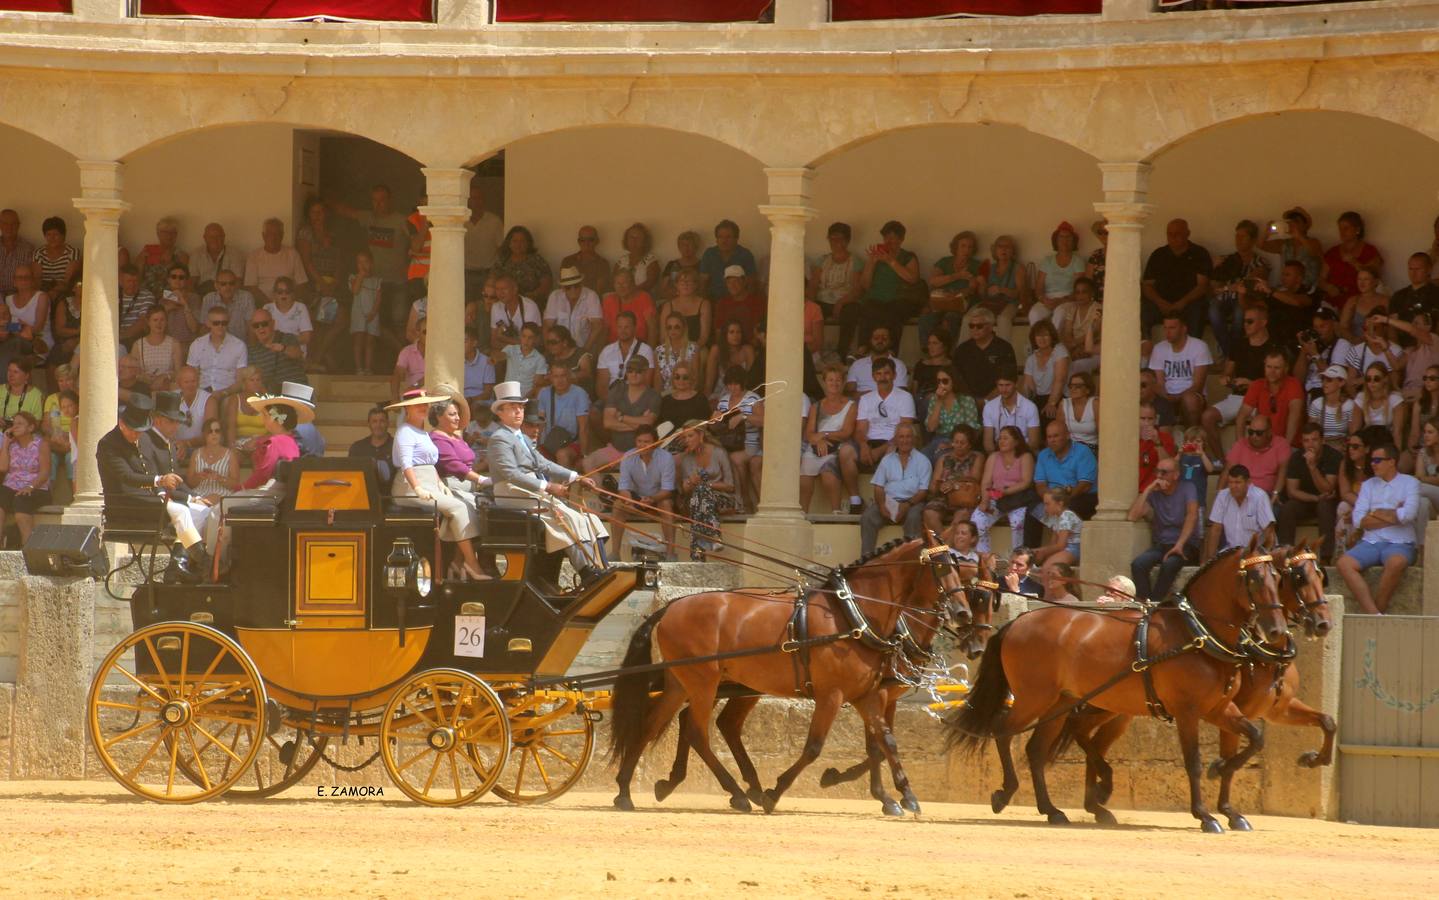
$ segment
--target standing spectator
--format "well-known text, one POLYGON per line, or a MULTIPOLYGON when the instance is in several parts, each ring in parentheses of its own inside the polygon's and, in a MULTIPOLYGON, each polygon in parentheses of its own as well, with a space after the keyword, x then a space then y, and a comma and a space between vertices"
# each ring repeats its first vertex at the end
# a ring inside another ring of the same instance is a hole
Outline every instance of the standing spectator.
MULTIPOLYGON (((232 313, 224 305, 210 308, 206 313, 207 335, 192 342, 187 355, 187 364, 199 371, 199 380, 202 387, 215 394, 223 393, 235 383, 237 370, 248 364, 248 347, 230 331, 232 313)), ((222 273, 220 281, 226 277, 222 273)))
MULTIPOLYGON (((1433 261, 1427 253, 1420 252, 1411 255, 1407 268, 1409 285, 1394 292, 1390 300, 1389 308, 1400 321, 1410 322, 1418 311, 1428 313, 1432 323, 1439 314, 1439 286, 1433 282, 1433 261)), ((1406 344, 1407 335, 1399 341, 1406 344)))
POLYGON ((1193 484, 1180 478, 1177 460, 1167 459, 1158 463, 1153 480, 1141 490, 1128 512, 1129 521, 1135 522, 1148 518, 1150 526, 1151 546, 1132 561, 1130 574, 1136 586, 1135 599, 1156 602, 1166 599, 1182 567, 1197 563, 1200 548, 1199 505, 1193 484), (1159 570, 1151 585, 1151 575, 1156 564, 1159 570))
POLYGON ((1314 312, 1321 305, 1319 291, 1312 286, 1303 286, 1303 265, 1297 261, 1289 261, 1282 266, 1280 285, 1271 289, 1267 283, 1257 283, 1254 292, 1258 298, 1266 298, 1266 305, 1269 315, 1269 330, 1274 342, 1286 347, 1295 343, 1300 332, 1310 324, 1314 312))
POLYGON ((1164 314, 1164 340, 1155 345, 1150 355, 1148 368, 1157 375, 1154 387, 1156 395, 1168 403, 1186 425, 1197 425, 1207 413, 1205 409, 1205 383, 1212 360, 1207 345, 1201 340, 1191 337, 1184 315, 1172 310, 1164 314))
POLYGON ((850 250, 852 230, 846 222, 834 222, 828 227, 827 236, 829 252, 816 260, 810 270, 808 283, 813 298, 819 305, 826 321, 839 321, 841 325, 837 350, 842 358, 853 349, 854 330, 857 322, 858 303, 863 291, 861 276, 864 268, 864 261, 850 250))
POLYGON ((677 429, 681 423, 691 420, 705 420, 710 418, 711 412, 709 401, 703 392, 699 390, 698 376, 699 368, 688 364, 682 364, 675 367, 671 374, 672 384, 671 391, 663 396, 658 416, 659 423, 668 422, 677 429))
POLYGON ((983 281, 982 296, 970 310, 960 328, 959 340, 963 342, 975 337, 974 328, 981 310, 989 313, 991 330, 997 327, 1007 344, 1012 332, 1012 322, 1022 302, 1026 302, 1030 292, 1029 276, 1026 267, 1018 260, 1016 239, 1009 235, 999 235, 991 245, 991 258, 982 264, 978 274, 983 281))
MULTIPOLYGON (((564 269, 572 269, 580 278, 570 283, 581 285, 584 289, 597 296, 608 291, 610 287, 611 263, 597 252, 599 237, 596 227, 589 225, 582 225, 576 235, 577 251, 561 259, 561 286, 565 286, 565 276, 564 269)), ((547 305, 546 312, 550 311, 547 305)))
POLYGON ((636 222, 626 228, 622 238, 622 250, 614 264, 614 270, 626 269, 630 271, 634 289, 651 296, 657 292, 660 282, 660 266, 658 258, 653 252, 653 239, 649 228, 642 223, 636 222))
POLYGON ((39 288, 57 303, 70 294, 80 274, 81 258, 79 250, 66 242, 67 226, 61 217, 49 217, 41 224, 45 243, 35 250, 33 258, 37 273, 39 288))
MULTIPOLYGON (((1081 519, 1087 520, 1093 515, 1097 505, 1097 459, 1086 446, 1072 442, 1063 422, 1053 421, 1045 429, 1046 448, 1039 453, 1034 467, 1034 485, 1036 493, 1042 498, 1045 493, 1055 488, 1068 489, 1067 507, 1081 519)), ((1024 521, 1025 546, 1035 547, 1041 543, 1045 512, 1042 503, 1036 503, 1029 509, 1029 517, 1024 521)))
POLYGON ((256 311, 252 317, 249 330, 251 339, 246 348, 249 364, 260 370, 264 389, 272 394, 278 394, 285 381, 308 384, 303 361, 303 349, 294 335, 276 332, 274 319, 265 308, 256 311))
POLYGON ((501 247, 496 267, 498 273, 512 277, 520 294, 526 298, 547 297, 553 288, 553 276, 549 265, 539 253, 532 235, 526 227, 518 225, 510 228, 501 247))
MULTIPOLYGON (((1068 382, 1070 395, 1061 402, 1060 412, 1073 440, 1084 445, 1097 454, 1099 415, 1098 402, 1094 395, 1093 377, 1087 372, 1080 372, 1071 375, 1068 382)), ((1146 369, 1141 375, 1141 384, 1147 379, 1153 387, 1154 374, 1146 369)), ((1155 409, 1152 399, 1148 405, 1155 409)), ((1162 418, 1157 421, 1163 425, 1162 418)))
POLYGON ((156 230, 157 243, 143 245, 134 261, 140 271, 142 285, 154 295, 158 296, 165 287, 167 274, 171 266, 179 264, 188 272, 189 254, 178 248, 178 222, 174 217, 166 216, 157 221, 156 230))
POLYGON ((1299 430, 1305 419, 1304 391, 1298 380, 1288 374, 1290 363, 1285 351, 1275 348, 1264 357, 1263 377, 1250 383, 1236 419, 1236 433, 1243 433, 1250 419, 1257 413, 1267 411, 1276 433, 1281 434, 1291 446, 1297 446, 1299 430))
POLYGON ((502 352, 505 346, 518 343, 521 328, 526 323, 542 324, 541 312, 534 301, 522 295, 516 278, 510 272, 501 272, 494 280, 496 301, 490 310, 491 348, 492 352, 502 352))
POLYGON ((763 324, 767 310, 767 304, 764 298, 750 288, 750 278, 746 277, 743 267, 731 264, 723 272, 724 295, 716 302, 715 317, 722 322, 739 321, 746 341, 752 341, 756 332, 763 324))
POLYGON ((1032 399, 1041 410, 1045 420, 1057 418, 1069 370, 1068 350, 1058 340, 1058 335, 1053 324, 1045 319, 1031 325, 1029 333, 1030 352, 1025 362, 1021 392, 1032 399))
POLYGON ((692 368, 699 363, 699 346, 687 337, 684 317, 676 313, 672 313, 663 320, 663 340, 655 349, 659 379, 659 389, 662 394, 668 394, 672 388, 672 377, 676 366, 685 365, 692 368))
MULTIPOLYGON (((1223 363, 1221 381, 1230 393, 1203 413, 1201 420, 1212 452, 1218 456, 1223 450, 1219 428, 1235 421, 1250 387, 1253 382, 1263 377, 1265 357, 1277 348, 1268 331, 1268 312, 1261 304, 1245 307, 1242 319, 1244 334, 1232 347, 1228 359, 1223 363)), ((1202 381, 1198 385, 1201 394, 1205 388, 1202 381)))
MULTIPOLYGON (((600 298, 596 292, 584 283, 584 276, 580 269, 568 265, 561 268, 558 287, 549 296, 543 315, 543 324, 547 330, 557 325, 565 327, 578 345, 592 352, 597 352, 605 345, 607 332, 600 298)), ((608 281, 609 275, 607 266, 603 277, 608 281)))
POLYGON ((979 534, 979 548, 981 552, 989 552, 991 548, 989 535, 993 524, 1002 518, 1007 518, 1011 531, 1011 542, 1019 541, 1024 527, 1029 504, 1038 498, 1034 488, 1035 459, 1021 431, 1013 426, 1005 426, 997 437, 997 450, 986 458, 981 484, 981 504, 970 514, 979 534))
POLYGON ((1003 427, 1011 425, 1020 428, 1029 444, 1038 444, 1042 432, 1038 409, 1033 402, 1017 391, 1018 376, 1011 366, 1002 369, 995 375, 996 395, 984 404, 981 418, 983 429, 983 447, 988 454, 996 450, 996 436, 1003 427))
POLYGON ((979 411, 973 399, 957 381, 958 377, 952 369, 941 370, 935 380, 935 391, 926 405, 925 429, 932 437, 922 452, 933 461, 944 449, 947 438, 957 428, 962 426, 972 429, 971 443, 979 447, 979 436, 982 425, 979 411))
POLYGON ((1398 448, 1386 442, 1370 450, 1369 461, 1374 473, 1361 487, 1351 517, 1352 524, 1363 532, 1360 541, 1341 557, 1337 564, 1340 573, 1362 612, 1368 614, 1384 614, 1405 570, 1416 561, 1417 530, 1426 526, 1420 518, 1421 498, 1418 479, 1398 471, 1398 448), (1383 568, 1377 592, 1372 594, 1362 574, 1364 570, 1376 566, 1383 568))
POLYGON ((738 243, 740 231, 738 225, 727 219, 723 219, 714 228, 715 245, 706 249, 700 261, 699 269, 705 280, 704 291, 711 301, 718 302, 727 295, 725 281, 727 270, 733 266, 738 266, 743 270, 745 279, 753 279, 757 270, 755 259, 751 251, 738 243))
POLYGON ((481 293, 486 275, 496 263, 503 230, 503 223, 499 216, 486 208, 483 184, 477 175, 470 184, 467 204, 471 214, 465 223, 464 248, 465 264, 465 298, 473 298, 481 293))
POLYGON ((121 266, 119 280, 120 295, 119 302, 119 336, 122 343, 132 342, 140 337, 148 327, 146 320, 149 309, 155 305, 154 295, 149 291, 141 287, 139 272, 137 268, 131 265, 121 266))
POLYGON ((642 426, 635 432, 635 447, 637 452, 625 457, 619 467, 619 493, 623 499, 618 499, 613 508, 610 529, 610 542, 617 556, 622 552, 624 532, 632 510, 644 520, 659 519, 665 556, 672 559, 675 540, 674 499, 676 483, 676 470, 674 458, 667 450, 657 445, 657 436, 654 426, 642 426))
POLYGON ((867 249, 865 266, 860 275, 865 292, 861 305, 859 342, 866 343, 869 329, 882 325, 887 325, 896 344, 901 341, 905 323, 913 310, 907 297, 911 294, 910 285, 923 287, 917 256, 902 246, 906 235, 905 225, 892 219, 881 227, 882 241, 867 249))
POLYGON ((1311 319, 1311 332, 1299 334, 1297 343, 1298 351, 1291 372, 1297 378, 1301 379, 1309 399, 1313 400, 1322 393, 1322 373, 1331 366, 1337 364, 1342 368, 1350 346, 1347 340, 1340 336, 1337 315, 1332 307, 1321 305, 1311 319))
POLYGON ((148 330, 145 336, 135 341, 131 348, 131 356, 140 364, 142 375, 156 391, 169 390, 173 377, 183 363, 180 346, 176 340, 167 334, 167 314, 163 308, 156 306, 151 309, 147 317, 148 330))
MULTIPOLYGON (((7 437, 0 445, 0 470, 5 474, 0 483, 0 509, 4 514, 13 515, 20 534, 22 548, 28 542, 35 523, 35 516, 42 508, 50 503, 51 457, 49 446, 40 434, 36 415, 25 409, 15 413, 7 432, 7 437)), ((0 535, 3 535, 5 515, 0 515, 0 535)))
POLYGON ((296 232, 295 247, 300 256, 311 286, 320 297, 333 297, 341 284, 346 268, 338 240, 330 228, 326 204, 318 198, 311 198, 305 203, 304 214, 305 221, 296 232))
POLYGON ((1139 490, 1144 491, 1153 481, 1157 475, 1160 464, 1167 460, 1174 460, 1177 454, 1173 438, 1168 430, 1163 430, 1158 427, 1157 413, 1153 406, 1148 404, 1141 404, 1138 411, 1139 431, 1139 490))
POLYGON ((690 559, 703 562, 707 553, 722 548, 719 514, 733 509, 736 488, 735 479, 728 454, 716 442, 701 420, 685 422, 683 430, 684 451, 676 460, 680 507, 691 521, 690 559))
POLYGON ((256 307, 253 295, 241 286, 239 276, 228 269, 221 269, 213 279, 213 290, 205 295, 201 303, 200 318, 205 320, 216 307, 221 308, 229 325, 229 333, 242 342, 247 341, 249 337, 248 328, 250 319, 256 307))
POLYGON ((1191 242, 1188 223, 1182 219, 1173 219, 1166 225, 1166 245, 1155 249, 1149 257, 1143 272, 1141 315, 1142 338, 1147 339, 1153 327, 1170 314, 1176 314, 1184 321, 1189 333, 1197 338, 1201 335, 1207 315, 1206 299, 1212 268, 1211 256, 1204 248, 1191 242))
POLYGON ((395 369, 392 376, 392 397, 398 400, 403 394, 412 389, 423 385, 425 377, 425 355, 427 339, 427 320, 421 318, 417 326, 417 335, 415 341, 402 348, 396 359, 395 369))
POLYGON ((1355 400, 1355 412, 1360 421, 1360 427, 1371 426, 1380 426, 1392 435, 1391 440, 1398 441, 1404 435, 1403 398, 1400 393, 1391 389, 1389 374, 1381 362, 1373 362, 1365 370, 1363 388, 1355 400))
POLYGON ((368 412, 366 425, 369 432, 366 436, 355 441, 350 447, 347 455, 351 458, 372 459, 375 463, 381 481, 386 483, 393 478, 393 437, 389 429, 390 423, 388 414, 382 406, 375 406, 368 412))
POLYGON ((1293 452, 1286 467, 1285 498, 1276 511, 1278 541, 1288 546, 1294 543, 1297 527, 1302 521, 1316 521, 1322 538, 1320 554, 1323 565, 1329 565, 1334 553, 1334 537, 1339 495, 1338 474, 1342 458, 1341 451, 1325 445, 1321 426, 1311 421, 1305 425, 1301 434, 1301 446, 1293 452))
POLYGON ((1372 309, 1364 321, 1364 341, 1352 345, 1344 361, 1357 388, 1364 385, 1359 380, 1371 365, 1378 364, 1391 376, 1388 380, 1397 386, 1399 375, 1402 371, 1403 349, 1389 339, 1388 323, 1390 318, 1383 306, 1372 309))
POLYGON ((1242 301, 1244 297, 1258 294, 1261 285, 1267 286, 1270 279, 1270 266, 1268 261, 1257 249, 1259 229, 1253 221, 1244 218, 1235 227, 1234 242, 1235 252, 1220 259, 1214 268, 1213 279, 1215 290, 1209 309, 1209 321, 1222 355, 1228 359, 1240 332, 1239 320, 1242 316, 1242 301))
POLYGON ((1379 308, 1389 309, 1391 298, 1382 289, 1378 274, 1366 269, 1361 269, 1356 280, 1359 291, 1346 302, 1340 313, 1340 323, 1342 334, 1352 342, 1362 341, 1364 333, 1364 324, 1370 313, 1379 308))
POLYGON ((983 295, 984 280, 979 274, 983 263, 977 258, 978 238, 972 231, 961 231, 953 237, 949 245, 950 255, 942 258, 935 264, 927 281, 931 291, 931 310, 921 315, 918 324, 921 342, 937 328, 950 335, 957 334, 962 326, 964 313, 972 302, 983 295), (935 308, 937 296, 943 308, 935 308))
POLYGON ((290 279, 292 285, 304 285, 308 280, 300 254, 293 248, 283 243, 285 227, 281 219, 270 217, 262 225, 262 246, 249 254, 244 265, 244 284, 256 297, 256 302, 269 302, 276 279, 283 277, 290 279))
POLYGON ((856 423, 856 402, 844 393, 845 375, 842 365, 834 364, 822 368, 819 378, 824 394, 818 402, 812 405, 805 417, 804 443, 800 466, 800 504, 802 510, 808 511, 817 477, 823 486, 833 514, 843 514, 838 449, 853 437, 856 423))
POLYGON ((658 419, 661 396, 650 387, 649 360, 641 355, 632 355, 624 365, 624 383, 617 382, 606 394, 603 410, 603 426, 609 437, 608 443, 592 452, 584 461, 584 470, 591 471, 611 464, 621 456, 634 448, 634 434, 643 425, 654 426, 658 419))
POLYGON ((1322 245, 1308 234, 1312 226, 1312 217, 1304 208, 1296 206, 1284 212, 1282 216, 1287 236, 1282 239, 1278 237, 1279 228, 1273 221, 1268 226, 1266 238, 1260 247, 1265 251, 1279 254, 1283 262, 1297 261, 1303 266, 1304 274, 1302 285, 1306 289, 1313 289, 1325 276, 1322 245))
POLYGON ((373 271, 373 255, 367 247, 356 252, 356 271, 349 277, 349 288, 353 298, 350 314, 350 328, 353 352, 357 374, 368 375, 373 373, 375 346, 381 332, 379 319, 383 282, 373 271))
POLYGON ((600 401, 606 400, 612 384, 625 377, 628 363, 636 359, 645 359, 646 376, 655 362, 653 349, 635 336, 636 318, 632 312, 624 311, 616 317, 616 340, 603 348, 597 361, 596 378, 597 396, 600 401))
POLYGON ((868 354, 855 359, 850 365, 846 377, 846 389, 849 393, 858 395, 874 390, 876 382, 873 373, 874 368, 880 360, 887 360, 891 363, 895 373, 894 384, 899 387, 909 388, 909 373, 905 363, 893 354, 892 334, 887 326, 876 326, 871 332, 867 340, 868 354))
MULTIPOLYGON (((539 448, 565 468, 574 468, 590 443, 588 429, 591 406, 590 398, 584 390, 571 382, 571 370, 564 362, 553 362, 549 368, 549 383, 538 391, 537 411, 542 418, 543 424, 539 448)), ((617 538, 614 545, 620 545, 617 538)))
POLYGON ((33 244, 19 237, 20 220, 17 212, 13 208, 0 209, 0 297, 15 291, 14 273, 17 266, 33 261, 35 252, 33 244))
POLYGON ((236 453, 223 443, 223 427, 219 419, 211 417, 203 420, 198 427, 202 442, 190 456, 186 480, 193 495, 213 505, 238 490, 241 480, 241 464, 236 453))
POLYGON ((684 320, 687 338, 701 347, 709 347, 713 329, 713 308, 711 302, 700 293, 700 277, 697 269, 687 268, 676 272, 668 283, 673 284, 673 294, 660 308, 659 314, 662 321, 673 315, 679 315, 684 320))
POLYGON ((1237 465, 1244 467, 1257 488, 1272 496, 1276 495, 1280 484, 1279 480, 1291 454, 1292 446, 1282 437, 1275 434, 1272 425, 1272 421, 1267 415, 1259 414, 1249 420, 1242 439, 1236 439, 1224 459, 1230 467, 1237 465))
POLYGON ((537 347, 540 337, 540 325, 526 322, 521 329, 519 343, 506 346, 502 352, 505 368, 505 380, 518 382, 523 396, 533 397, 538 386, 537 382, 548 371, 549 363, 537 347))
POLYGON ((977 433, 968 425, 959 425, 953 429, 946 445, 947 452, 935 461, 928 491, 929 499, 925 506, 923 520, 925 528, 941 535, 953 520, 968 518, 980 501, 980 490, 984 469, 985 455, 975 448, 977 433))
POLYGON ((872 373, 876 384, 875 390, 864 394, 859 398, 854 441, 840 446, 838 452, 841 477, 849 494, 850 514, 859 514, 863 507, 858 491, 858 476, 861 470, 871 473, 884 454, 890 451, 896 428, 901 424, 914 421, 916 415, 912 395, 895 385, 895 362, 889 359, 881 359, 875 362, 872 373))
POLYGON ((1034 302, 1027 311, 1027 318, 1031 326, 1040 321, 1049 321, 1058 308, 1072 299, 1074 280, 1084 274, 1086 264, 1077 253, 1078 236, 1072 225, 1066 221, 1062 221, 1051 235, 1051 246, 1055 252, 1042 260, 1037 267, 1034 292, 1034 302))
MULTIPOLYGON (((398 328, 399 324, 404 322, 408 304, 404 295, 409 259, 409 224, 405 215, 393 208, 392 193, 386 184, 374 184, 370 191, 370 208, 361 210, 336 201, 330 204, 334 211, 355 221, 364 232, 366 245, 372 253, 376 275, 383 281, 382 313, 389 327, 398 328)), ((303 284, 306 279, 300 278, 297 283, 303 284)))
POLYGON ((1053 320, 1061 344, 1067 352, 1070 360, 1070 372, 1096 372, 1100 366, 1101 320, 1101 306, 1096 302, 1098 295, 1094 282, 1087 276, 1080 276, 1074 280, 1072 291, 1073 299, 1056 310, 1053 320))
POLYGON ((1378 249, 1365 241, 1366 229, 1362 215, 1353 211, 1346 211, 1339 216, 1337 225, 1340 241, 1323 254, 1327 271, 1319 286, 1330 304, 1340 309, 1348 299, 1358 292, 1357 277, 1359 269, 1380 270, 1383 266, 1383 258, 1378 249))
POLYGON ((190 272, 196 292, 204 296, 215 290, 215 283, 222 271, 228 271, 239 280, 243 279, 246 259, 244 255, 227 247, 225 230, 219 223, 211 222, 205 226, 202 234, 203 244, 190 255, 190 272))
POLYGON ((915 430, 912 423, 903 423, 896 427, 893 438, 893 449, 880 460, 872 479, 873 500, 864 510, 860 520, 862 553, 868 555, 875 549, 879 529, 890 523, 901 525, 905 538, 913 538, 921 533, 922 520, 932 469, 928 460, 915 449, 915 430))
POLYGON ((1307 412, 1310 421, 1321 426, 1325 442, 1336 449, 1343 448, 1346 437, 1358 431, 1362 420, 1352 400, 1347 398, 1348 372, 1343 365, 1330 365, 1321 375, 1322 393, 1310 402, 1307 412))
POLYGON ((613 274, 614 291, 604 296, 601 308, 609 339, 617 339, 615 324, 617 316, 622 312, 628 312, 635 316, 636 323, 636 336, 647 344, 655 344, 660 338, 656 307, 650 295, 635 287, 633 273, 628 270, 617 268, 613 274))
MULTIPOLYGON (((678 293, 678 277, 681 272, 688 269, 695 273, 695 292, 702 297, 704 276, 700 274, 702 239, 698 232, 687 230, 680 233, 676 239, 678 257, 667 263, 662 271, 659 296, 667 300, 673 299, 678 293)), ((705 339, 692 335, 692 339, 699 340, 703 345, 709 342, 705 339)))
POLYGON ((62 407, 62 396, 67 392, 74 394, 77 389, 75 371, 68 365, 60 365, 53 371, 55 389, 45 397, 40 420, 42 434, 52 442, 55 456, 52 460, 52 472, 58 472, 65 456, 71 449, 68 438, 71 427, 71 416, 62 407))
POLYGON ((731 368, 738 367, 747 373, 747 383, 753 385, 758 384, 757 356, 753 345, 746 340, 743 324, 737 320, 731 320, 724 323, 720 331, 720 339, 708 352, 704 383, 710 386, 709 396, 718 396, 723 390, 723 374, 731 368))
POLYGON ((996 374, 1003 366, 1013 370, 1018 364, 1012 345, 1006 340, 995 335, 995 314, 986 308, 981 307, 971 312, 967 321, 972 336, 958 345, 952 355, 962 379, 976 399, 982 401, 993 398, 996 394, 996 374))
POLYGON ((1226 489, 1219 491, 1209 516, 1209 524, 1203 551, 1203 559, 1212 559, 1221 549, 1237 546, 1246 546, 1255 535, 1262 535, 1261 544, 1273 544, 1274 518, 1269 491, 1251 482, 1249 470, 1243 465, 1229 465, 1226 476, 1226 489))

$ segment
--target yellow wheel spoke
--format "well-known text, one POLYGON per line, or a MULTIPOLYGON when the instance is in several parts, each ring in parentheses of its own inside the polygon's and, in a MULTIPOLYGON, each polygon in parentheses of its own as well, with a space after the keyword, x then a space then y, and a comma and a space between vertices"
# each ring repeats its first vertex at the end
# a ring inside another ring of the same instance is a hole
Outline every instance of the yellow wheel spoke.
POLYGON ((210 677, 216 670, 223 659, 230 654, 229 648, 223 644, 219 644, 220 650, 216 655, 209 666, 196 682, 199 684, 207 683, 210 677))
POLYGON ((554 789, 549 776, 538 753, 534 748, 530 748, 530 753, 533 757, 536 768, 545 784, 547 792, 554 789))
POLYGON ((462 799, 463 795, 459 769, 455 758, 456 752, 453 747, 447 754, 450 769, 454 783, 455 795, 456 800, 462 799))
POLYGON ((213 787, 212 783, 205 768, 199 752, 196 748, 191 728, 187 727, 182 731, 189 745, 190 745, 196 767, 201 778, 203 788, 208 791, 213 787))
POLYGON ((254 727, 257 723, 257 719, 252 716, 228 716, 217 713, 208 713, 194 717, 209 722, 219 722, 223 723, 249 727, 254 727))
POLYGON ((481 768, 480 761, 476 760, 471 753, 466 753, 461 755, 482 780, 488 780, 491 774, 485 771, 481 768))
POLYGON ((107 750, 116 743, 145 731, 162 723, 159 718, 155 718, 142 725, 137 726, 103 741, 103 748, 107 750))
POLYGON ((396 766, 397 771, 402 772, 407 769, 424 756, 428 752, 432 752, 427 742, 422 748, 406 761, 396 766))
POLYGON ((430 729, 435 729, 440 727, 438 722, 430 719, 422 707, 415 702, 407 701, 405 705, 410 713, 420 720, 426 726, 430 729))
MULTIPOLYGON (((224 765, 221 774, 221 781, 229 781, 232 762, 231 758, 222 760, 224 765)), ((241 732, 240 727, 235 727, 233 735, 230 740, 229 747, 232 756, 237 747, 241 732)), ((256 771, 256 775, 257 781, 260 781, 258 760, 253 766, 256 771)), ((223 733, 223 728, 216 733, 219 734, 223 733)))
POLYGON ((149 635, 147 635, 143 641, 157 670, 157 675, 159 676, 167 691, 172 689, 169 676, 149 635))
POLYGON ((424 783, 421 793, 429 795, 436 775, 438 771, 441 758, 441 753, 434 753, 435 758, 433 765, 424 783))
POLYGON ((94 704, 99 707, 122 709, 138 711, 142 709, 142 705, 124 703, 117 701, 113 701, 97 699, 94 704))
POLYGON ((133 782, 141 769, 148 763, 164 739, 164 733, 162 731, 141 758, 134 768, 130 770, 125 779, 133 782))
POLYGON ((519 755, 519 759, 517 768, 516 785, 514 791, 518 795, 523 789, 525 769, 529 756, 528 751, 522 751, 519 755))
POLYGON ((135 675, 120 665, 115 665, 114 670, 119 672, 132 681, 145 692, 153 696, 158 703, 162 705, 170 701, 159 693, 154 688, 142 681, 135 675))
POLYGON ((192 722, 192 726, 209 740, 209 741, 235 760, 235 762, 243 764, 243 759, 221 743, 212 735, 197 723, 192 722))
POLYGON ((249 689, 250 685, 248 680, 226 682, 219 690, 209 695, 191 702, 192 709, 199 709, 212 703, 232 696, 242 691, 249 689))
POLYGON ((169 767, 165 792, 167 796, 171 795, 173 792, 175 774, 177 767, 177 758, 179 746, 179 740, 173 739, 168 742, 170 747, 169 767))
POLYGON ((586 733, 584 729, 574 729, 570 730, 549 730, 544 733, 548 737, 577 736, 581 736, 586 733))
POLYGON ((185 675, 188 668, 188 663, 190 644, 190 634, 187 630, 182 638, 181 660, 178 675, 178 683, 177 692, 182 698, 185 694, 185 675))
POLYGON ((571 768, 577 767, 577 763, 568 756, 553 747, 547 743, 542 743, 536 750, 536 754, 538 758, 538 750, 542 749, 555 757, 567 765, 571 768))

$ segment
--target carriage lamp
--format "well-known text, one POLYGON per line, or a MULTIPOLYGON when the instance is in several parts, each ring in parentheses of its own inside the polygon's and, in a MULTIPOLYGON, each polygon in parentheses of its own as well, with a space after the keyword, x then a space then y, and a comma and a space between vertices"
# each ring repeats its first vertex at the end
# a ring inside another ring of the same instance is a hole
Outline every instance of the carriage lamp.
POLYGON ((385 579, 388 587, 401 590, 410 590, 420 597, 429 597, 433 584, 431 568, 428 560, 417 555, 412 541, 408 538, 399 538, 394 543, 385 563, 385 579))

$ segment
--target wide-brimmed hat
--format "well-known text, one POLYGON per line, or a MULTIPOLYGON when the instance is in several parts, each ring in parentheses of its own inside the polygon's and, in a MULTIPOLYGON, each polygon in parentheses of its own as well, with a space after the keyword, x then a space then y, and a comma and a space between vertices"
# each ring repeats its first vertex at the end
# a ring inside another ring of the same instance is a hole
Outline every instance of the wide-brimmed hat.
POLYGON ((521 392, 519 381, 507 381, 497 384, 494 389, 495 398, 490 405, 491 411, 498 413, 498 408, 501 404, 510 403, 526 404, 530 400, 521 392))
POLYGON ((723 272, 723 277, 728 278, 733 277, 744 278, 747 274, 743 266, 737 265, 728 265, 723 272))
POLYGON ((154 394, 154 404, 153 415, 163 417, 187 427, 191 424, 191 415, 182 408, 183 397, 179 391, 165 391, 154 394))
POLYGON ((248 397, 246 403, 252 408, 257 409, 277 405, 284 406, 294 410, 300 425, 313 421, 316 412, 313 400, 314 389, 308 385, 287 381, 282 383, 281 391, 278 395, 264 394, 248 397))
POLYGON ((406 407, 422 405, 427 406, 437 403, 451 401, 452 397, 441 395, 430 395, 423 389, 418 388, 404 392, 400 399, 386 406, 386 411, 406 407))
POLYGON ((131 430, 143 432, 151 429, 150 414, 154 407, 153 399, 147 394, 133 391, 130 397, 119 417, 119 421, 131 430))
POLYGON ((583 284, 583 275, 577 267, 570 266, 566 266, 561 268, 559 275, 559 283, 561 287, 568 286, 583 284))

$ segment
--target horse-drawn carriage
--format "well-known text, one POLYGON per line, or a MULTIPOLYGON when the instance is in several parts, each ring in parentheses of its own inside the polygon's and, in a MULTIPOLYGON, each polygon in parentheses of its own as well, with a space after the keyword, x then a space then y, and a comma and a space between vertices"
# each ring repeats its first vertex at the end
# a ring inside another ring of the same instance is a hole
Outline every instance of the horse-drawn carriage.
POLYGON ((195 585, 160 583, 152 553, 146 570, 142 550, 161 541, 151 522, 107 520, 107 540, 129 541, 144 581, 130 598, 134 631, 107 654, 97 671, 88 700, 89 733, 100 763, 131 792, 158 801, 192 802, 224 795, 269 796, 298 783, 339 742, 371 742, 391 779, 407 796, 427 804, 457 806, 493 792, 514 803, 540 802, 558 796, 578 782, 592 754, 596 711, 608 703, 608 693, 556 687, 597 623, 633 591, 657 586, 655 565, 615 565, 601 578, 571 592, 560 591, 549 571, 542 524, 532 511, 482 506, 481 545, 501 574, 492 581, 444 581, 434 510, 385 498, 373 463, 344 459, 303 459, 289 465, 283 496, 229 501, 222 509, 229 535, 229 573, 195 585))

